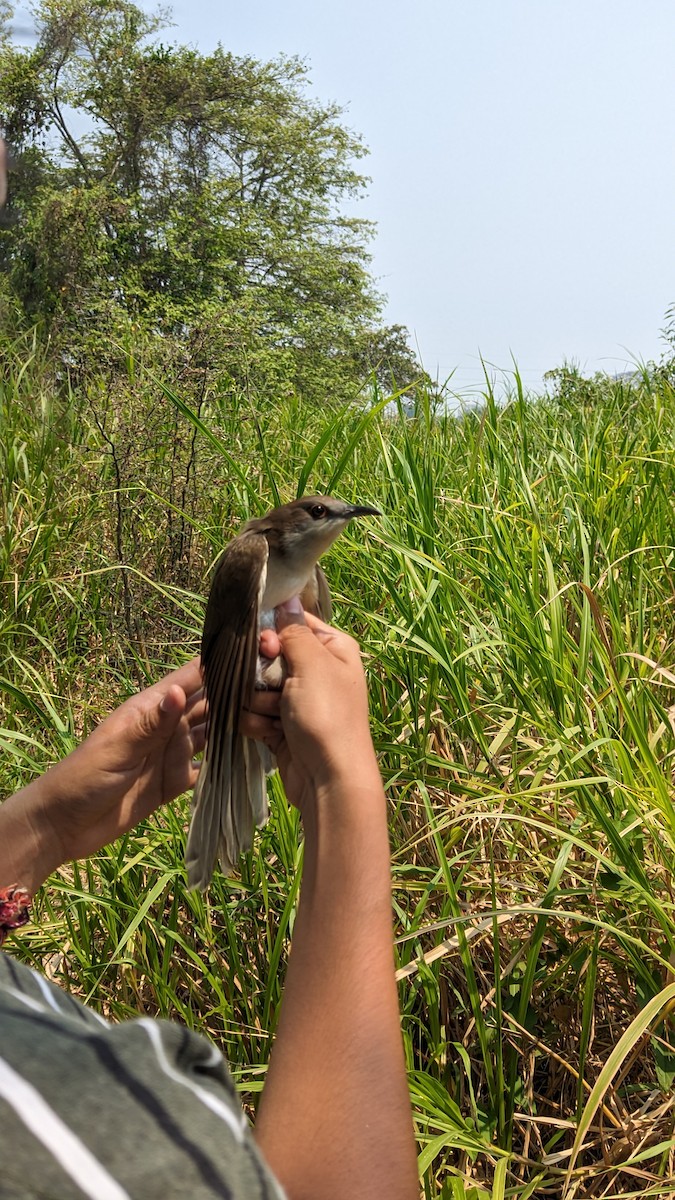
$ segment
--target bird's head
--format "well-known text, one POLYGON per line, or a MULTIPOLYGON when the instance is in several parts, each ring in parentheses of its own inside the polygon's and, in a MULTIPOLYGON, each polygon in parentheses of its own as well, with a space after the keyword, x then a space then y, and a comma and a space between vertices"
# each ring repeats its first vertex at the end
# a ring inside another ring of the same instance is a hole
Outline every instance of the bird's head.
POLYGON ((366 515, 381 515, 380 510, 372 506, 352 504, 326 496, 306 496, 273 510, 264 517, 249 522, 245 529, 264 534, 281 555, 297 557, 306 561, 316 562, 354 518, 366 515))

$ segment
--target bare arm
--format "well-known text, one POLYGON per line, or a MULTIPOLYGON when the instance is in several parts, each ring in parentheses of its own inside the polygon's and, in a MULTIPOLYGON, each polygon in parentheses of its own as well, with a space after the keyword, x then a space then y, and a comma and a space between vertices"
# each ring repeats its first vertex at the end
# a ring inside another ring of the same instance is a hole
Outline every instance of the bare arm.
POLYGON ((305 866, 279 1026, 255 1127, 256 1139, 291 1200, 370 1200, 381 1196, 393 1200, 414 1200, 419 1194, 410 1103, 405 1074, 393 961, 390 865, 385 799, 368 727, 366 687, 356 642, 308 616, 308 625, 293 623, 280 633, 289 672, 280 704, 283 735, 270 729, 266 739, 275 751, 289 796, 302 810, 305 832, 305 866))
MULTIPOLYGON (((292 1200, 374 1200, 412 1200, 419 1196, 410 1106, 406 1084, 393 965, 389 863, 385 800, 369 733, 365 682, 356 643, 310 617, 281 631, 283 650, 291 671, 280 700, 282 718, 249 714, 247 732, 265 739, 277 753, 287 792, 302 810, 306 835, 304 875, 280 1023, 255 1130, 261 1149, 292 1200)), ((197 660, 121 705, 73 754, 0 806, 0 886, 18 884, 32 893, 59 863, 92 853, 194 783, 198 772, 191 758, 204 744, 204 704, 197 660)), ((259 702, 279 712, 279 696, 262 693, 259 702)))
POLYGON ((199 770, 192 758, 204 745, 204 704, 198 660, 194 659, 156 684, 126 701, 67 757, 0 805, 0 886, 19 885, 33 895, 48 875, 64 862, 90 855, 128 830, 160 806, 194 785, 199 770))

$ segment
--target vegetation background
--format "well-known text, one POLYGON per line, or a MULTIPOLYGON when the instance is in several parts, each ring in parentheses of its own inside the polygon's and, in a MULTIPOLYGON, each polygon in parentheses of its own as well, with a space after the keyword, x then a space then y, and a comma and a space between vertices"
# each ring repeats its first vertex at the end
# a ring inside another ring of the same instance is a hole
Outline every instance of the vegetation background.
MULTIPOLYGON (((367 228, 340 213, 343 200, 364 182, 353 165, 362 148, 340 125, 340 114, 308 100, 297 62, 263 64, 162 45, 157 22, 121 0, 48 0, 37 7, 37 44, 28 52, 0 42, 0 116, 18 155, 6 225, 0 233, 0 504, 0 771, 5 795, 66 752, 122 697, 198 650, 208 567, 244 518, 307 489, 375 502, 386 515, 372 528, 345 535, 325 559, 339 622, 359 636, 368 658, 374 735, 391 805, 397 962, 423 1197, 464 1200, 675 1195, 675 1046, 670 1013, 675 995, 675 918, 673 904, 675 703, 674 602, 675 389, 669 361, 627 380, 585 379, 565 367, 551 374, 547 395, 527 398, 517 376, 499 404, 489 384, 476 411, 454 414, 418 367, 402 330, 383 327, 367 268, 367 228)), ((272 817, 235 881, 217 879, 207 899, 186 892, 183 857, 188 798, 89 861, 63 869, 43 890, 35 925, 17 942, 20 953, 107 1015, 159 1014, 208 1032, 227 1055, 247 1106, 255 1108, 276 1023, 303 853, 298 822, 272 777, 272 817)))

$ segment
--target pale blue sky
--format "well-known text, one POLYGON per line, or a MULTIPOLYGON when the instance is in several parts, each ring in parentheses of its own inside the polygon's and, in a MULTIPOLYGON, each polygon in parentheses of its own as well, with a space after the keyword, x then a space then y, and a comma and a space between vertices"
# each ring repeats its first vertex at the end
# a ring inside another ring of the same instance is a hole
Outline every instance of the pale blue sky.
POLYGON ((175 39, 208 50, 219 41, 231 51, 267 59, 281 52, 300 55, 309 63, 314 94, 346 107, 346 123, 363 136, 371 152, 365 166, 373 181, 359 211, 378 222, 372 270, 388 298, 387 319, 408 325, 430 373, 456 371, 458 385, 479 379, 478 353, 506 368, 513 352, 527 383, 535 384, 545 370, 570 357, 587 369, 621 370, 631 357, 660 358, 663 315, 675 294, 675 4, 670 0, 345 0, 251 0, 246 4, 219 4, 212 0, 174 0, 175 39))

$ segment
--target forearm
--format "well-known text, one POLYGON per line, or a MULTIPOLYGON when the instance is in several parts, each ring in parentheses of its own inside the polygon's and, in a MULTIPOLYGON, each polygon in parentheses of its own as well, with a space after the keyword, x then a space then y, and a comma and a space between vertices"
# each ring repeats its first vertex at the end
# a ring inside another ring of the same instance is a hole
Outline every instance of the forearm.
POLYGON ((305 867, 279 1026, 256 1125, 256 1137, 291 1200, 369 1200, 380 1195, 392 1200, 410 1200, 419 1195, 410 1105, 405 1073, 393 960, 389 849, 384 795, 375 764, 356 787, 336 782, 332 795, 320 797, 315 810, 305 816, 305 867))
POLYGON ((47 835, 43 814, 54 789, 54 776, 49 771, 0 804, 0 886, 19 885, 33 896, 49 874, 59 866, 61 860, 58 848, 47 835))

